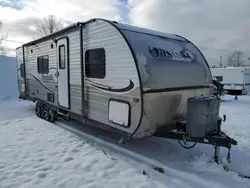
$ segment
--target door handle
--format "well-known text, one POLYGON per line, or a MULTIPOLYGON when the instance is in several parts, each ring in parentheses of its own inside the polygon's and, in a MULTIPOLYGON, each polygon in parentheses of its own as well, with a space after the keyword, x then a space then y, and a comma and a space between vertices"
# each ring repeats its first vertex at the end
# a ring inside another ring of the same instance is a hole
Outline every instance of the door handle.
POLYGON ((59 72, 57 71, 55 74, 56 78, 57 77, 59 76, 59 72))

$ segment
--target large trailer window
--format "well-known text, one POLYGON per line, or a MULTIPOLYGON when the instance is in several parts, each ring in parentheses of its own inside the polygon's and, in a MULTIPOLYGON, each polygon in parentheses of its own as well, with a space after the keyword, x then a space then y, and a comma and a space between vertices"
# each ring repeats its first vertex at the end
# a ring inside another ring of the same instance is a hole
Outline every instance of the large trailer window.
POLYGON ((38 73, 43 74, 48 74, 49 72, 49 56, 47 55, 45 56, 41 56, 37 58, 37 67, 38 73))
POLYGON ((65 69, 65 47, 66 46, 62 45, 60 46, 59 47, 59 68, 61 69, 65 69))
POLYGON ((95 49, 91 49, 86 51, 85 56, 85 72, 87 77, 92 78, 104 78, 106 74, 106 71, 105 52, 104 48, 99 48, 95 49))

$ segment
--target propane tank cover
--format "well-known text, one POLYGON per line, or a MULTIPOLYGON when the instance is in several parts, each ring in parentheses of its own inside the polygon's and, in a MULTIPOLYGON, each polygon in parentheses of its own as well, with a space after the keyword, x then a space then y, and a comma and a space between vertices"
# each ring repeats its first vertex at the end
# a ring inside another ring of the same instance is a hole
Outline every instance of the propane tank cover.
POLYGON ((210 96, 208 97, 199 97, 189 98, 187 101, 187 125, 186 129, 190 136, 193 137, 201 138, 205 137, 208 133, 212 131, 216 131, 219 116, 220 100, 218 97, 214 96, 210 96))

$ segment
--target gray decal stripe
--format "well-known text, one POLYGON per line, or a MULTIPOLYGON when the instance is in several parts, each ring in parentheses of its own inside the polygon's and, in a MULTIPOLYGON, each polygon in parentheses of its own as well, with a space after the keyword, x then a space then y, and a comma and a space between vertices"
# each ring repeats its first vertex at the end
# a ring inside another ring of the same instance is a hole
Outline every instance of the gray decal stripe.
POLYGON ((107 87, 98 86, 98 85, 90 83, 91 85, 95 87, 106 91, 113 92, 126 92, 132 90, 134 88, 134 84, 130 79, 130 82, 128 86, 124 88, 114 89, 111 88, 107 86, 107 87))
POLYGON ((52 93, 54 93, 54 92, 50 90, 47 86, 43 85, 45 84, 41 82, 43 81, 41 81, 36 77, 32 74, 30 73, 26 73, 32 77, 38 82, 46 89, 52 93))

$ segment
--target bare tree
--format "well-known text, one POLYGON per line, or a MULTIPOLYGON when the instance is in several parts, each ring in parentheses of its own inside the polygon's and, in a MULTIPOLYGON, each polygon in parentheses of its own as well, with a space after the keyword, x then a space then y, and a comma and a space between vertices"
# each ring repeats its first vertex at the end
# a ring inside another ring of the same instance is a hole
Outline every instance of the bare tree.
POLYGON ((244 54, 243 52, 239 50, 235 50, 233 53, 228 56, 228 65, 231 66, 237 67, 244 66, 244 59, 243 61, 244 54))
POLYGON ((233 55, 231 53, 228 57, 228 66, 233 66, 234 62, 233 64, 233 55))
POLYGON ((57 31, 63 28, 63 22, 55 17, 54 15, 50 15, 46 17, 44 17, 41 21, 40 19, 36 25, 36 30, 38 34, 38 37, 40 37, 48 35, 57 31))
POLYGON ((3 40, 7 37, 7 33, 4 33, 3 29, 3 25, 1 21, 0 22, 0 57, 2 55, 6 55, 6 51, 3 45, 3 40))

